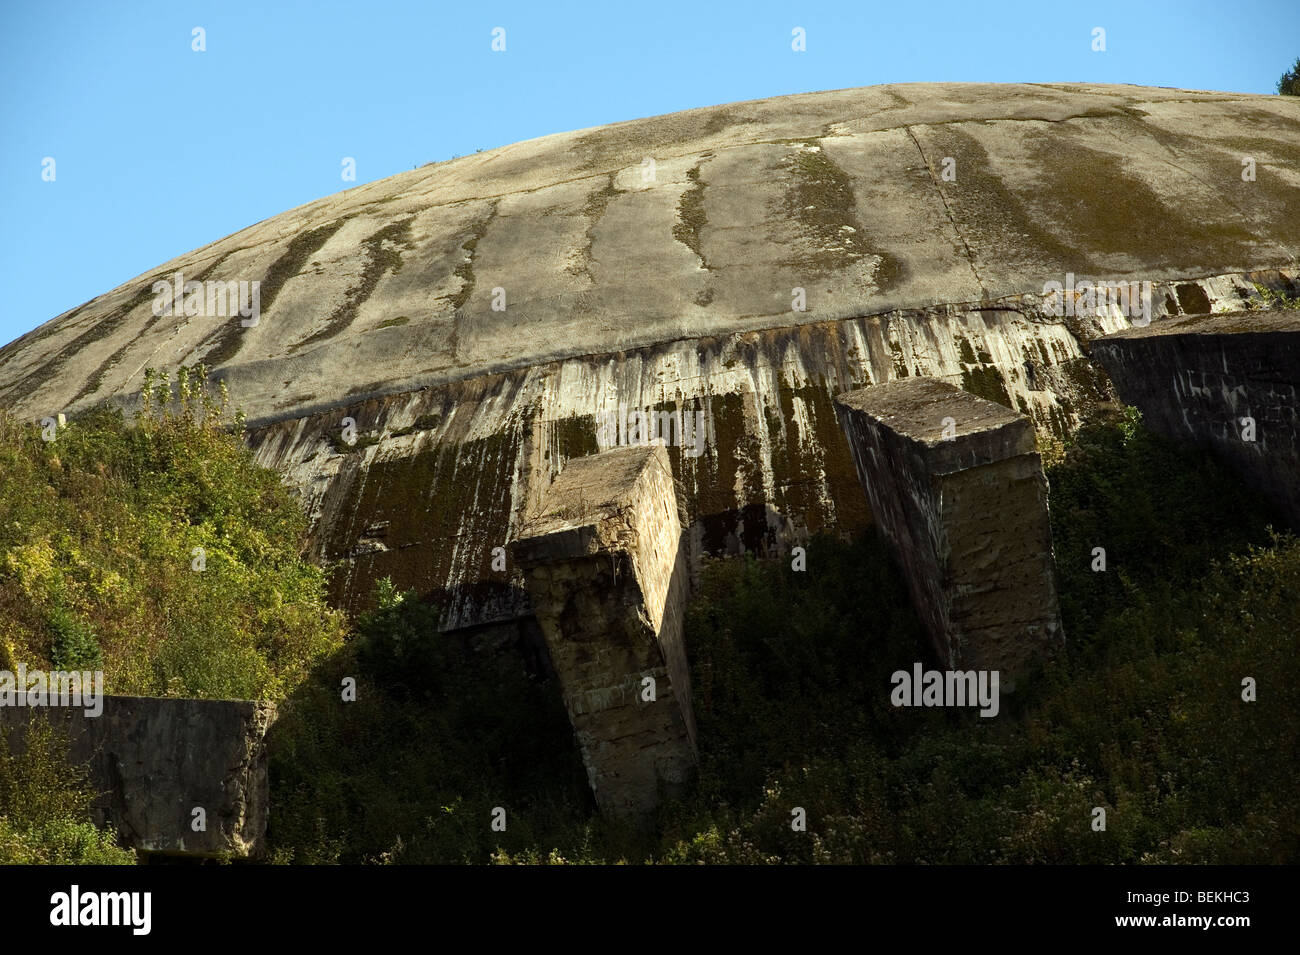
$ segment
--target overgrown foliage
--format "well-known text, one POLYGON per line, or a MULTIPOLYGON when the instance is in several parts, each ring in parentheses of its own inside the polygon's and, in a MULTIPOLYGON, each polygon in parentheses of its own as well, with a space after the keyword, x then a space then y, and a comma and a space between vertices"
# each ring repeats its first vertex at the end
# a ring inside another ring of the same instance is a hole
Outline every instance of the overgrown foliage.
POLYGON ((134 864, 134 853, 117 847, 115 837, 90 822, 90 805, 95 795, 84 767, 69 763, 67 738, 44 718, 36 718, 26 732, 22 749, 12 745, 4 732, 0 729, 0 864, 71 864, 94 865, 134 864))
POLYGON ((579 832, 592 815, 591 799, 566 715, 553 683, 528 676, 518 655, 477 648, 466 638, 438 632, 439 608, 397 592, 385 578, 377 589, 377 608, 359 620, 351 643, 319 669, 314 678, 286 703, 272 739, 273 812, 270 833, 276 861, 302 863, 343 862, 446 863, 487 862, 498 845, 521 849, 544 843, 556 832, 579 832), (495 807, 505 808, 506 832, 493 832, 488 825, 495 807), (344 682, 355 680, 355 701, 344 701, 344 682))
POLYGON ((1271 288, 1259 283, 1253 283, 1260 298, 1258 304, 1252 303, 1251 308, 1286 309, 1300 309, 1300 295, 1290 293, 1286 291, 1271 288))
POLYGON ((175 395, 165 377, 149 375, 141 414, 129 424, 117 410, 98 409, 47 432, 0 413, 0 641, 0 658, 25 663, 29 668, 104 669, 107 693, 225 698, 281 698, 303 681, 314 661, 341 645, 346 622, 326 605, 323 571, 299 557, 307 522, 294 497, 273 472, 257 466, 241 440, 238 416, 232 429, 224 398, 203 387, 204 369, 182 373, 175 395))
POLYGON ((688 801, 665 807, 645 832, 614 828, 594 814, 554 685, 527 679, 511 656, 476 653, 451 635, 436 636, 437 611, 383 589, 352 656, 334 666, 296 716, 295 749, 280 761, 275 787, 282 807, 273 833, 282 861, 661 862, 989 863, 1294 862, 1300 855, 1300 831, 1290 758, 1300 741, 1300 678, 1292 644, 1300 626, 1300 543, 1268 533, 1267 516, 1230 475, 1147 432, 1133 410, 1083 427, 1049 468, 1058 570, 1068 642, 1057 659, 1007 697, 994 720, 951 709, 895 709, 889 704, 890 674, 929 657, 898 572, 875 534, 850 543, 823 536, 810 544, 808 571, 750 559, 711 563, 689 611, 687 632, 702 760, 700 784, 688 801), (339 679, 354 670, 369 680, 358 704, 338 704, 339 679), (507 832, 488 828, 495 805, 508 809, 507 832), (1241 680, 1255 679, 1260 700, 1243 703, 1241 680), (807 833, 790 828, 794 806, 807 811, 807 833), (1107 809, 1107 831, 1092 831, 1094 807, 1107 809), (1106 549, 1106 570, 1093 571, 1098 546, 1106 549))
MULTIPOLYGON (((256 466, 241 439, 239 417, 230 425, 226 397, 205 387, 206 370, 182 371, 175 394, 165 376, 147 375, 140 416, 129 424, 119 412, 100 409, 59 427, 40 428, 0 415, 0 668, 104 670, 106 693, 225 698, 281 698, 302 683, 313 664, 343 643, 344 619, 326 606, 324 571, 299 558, 306 522, 297 503, 273 472, 256 466)), ((135 857, 89 821, 90 790, 85 767, 67 764, 67 741, 38 716, 27 733, 22 756, 0 738, 0 862, 91 863, 131 862, 135 857)))
MULTIPOLYGON (((1057 565, 1068 640, 1066 652, 1008 700, 998 719, 924 710, 880 711, 889 686, 880 673, 914 657, 914 648, 895 644, 890 631, 865 614, 855 626, 866 657, 840 656, 844 666, 817 685, 786 693, 758 679, 762 667, 800 660, 779 629, 761 641, 735 640, 740 652, 715 680, 718 685, 763 687, 748 707, 721 720, 766 774, 761 789, 732 775, 717 725, 707 739, 705 791, 719 773, 749 792, 719 813, 706 801, 666 858, 673 861, 900 862, 986 863, 1293 862, 1300 853, 1300 827, 1290 758, 1300 741, 1294 636, 1300 629, 1300 544, 1292 537, 1271 537, 1253 499, 1218 468, 1148 433, 1132 411, 1118 419, 1085 425, 1050 472, 1057 565), (774 718, 790 705, 803 732, 785 745, 766 746, 749 732, 764 718, 774 718), (1249 676, 1268 692, 1255 703, 1242 702, 1242 680, 1249 676), (791 806, 806 808, 809 833, 793 833, 789 826, 791 806), (817 721, 799 713, 800 701, 812 695, 826 703, 817 721), (856 705, 839 692, 860 680, 865 698, 856 705), (1107 809, 1107 831, 1091 830, 1094 807, 1107 809), (1095 547, 1107 548, 1107 570, 1093 571, 1095 547)), ((825 545, 817 546, 805 582, 779 565, 745 568, 722 565, 709 625, 697 605, 689 640, 697 668, 716 667, 732 638, 772 619, 795 620, 809 609, 780 595, 782 587, 816 588, 825 545)), ((844 579, 826 594, 835 606, 854 590, 844 579)), ((839 624, 815 635, 821 644, 848 637, 839 624)), ((720 716, 717 700, 703 699, 702 723, 720 716)), ((872 568, 856 554, 833 565, 872 568)))
MULTIPOLYGON (((1293 644, 1300 627, 1300 541, 1270 532, 1268 511, 1219 466, 1148 433, 1133 410, 1085 424, 1049 461, 1053 534, 1067 643, 1056 659, 1020 682, 992 720, 969 710, 892 708, 890 674, 930 657, 902 580, 879 537, 813 539, 804 573, 781 561, 711 561, 688 612, 687 634, 702 763, 698 787, 638 831, 598 817, 553 675, 492 636, 440 633, 438 608, 381 581, 374 604, 344 643, 342 620, 323 605, 323 573, 298 559, 304 518, 275 475, 256 468, 241 442, 191 389, 183 411, 153 383, 145 415, 133 426, 105 410, 75 421, 46 444, 35 429, 0 418, 0 660, 88 667, 101 658, 112 691, 282 698, 282 715, 272 732, 271 846, 275 862, 510 863, 669 862, 981 863, 1294 862, 1300 857, 1300 821, 1291 763, 1300 741, 1300 670, 1293 644), (806 811, 807 832, 791 830, 793 808, 806 811), (1107 809, 1107 830, 1092 831, 1094 808, 1107 809), (206 550, 206 570, 192 571, 193 547, 206 550), (1242 701, 1243 679, 1256 682, 1258 701, 1242 701), (495 809, 505 809, 505 831, 490 827, 495 809)), ((58 741, 35 733, 21 764, 0 744, 0 860, 11 861, 121 861, 122 854, 87 821, 88 792, 68 772, 58 741)))

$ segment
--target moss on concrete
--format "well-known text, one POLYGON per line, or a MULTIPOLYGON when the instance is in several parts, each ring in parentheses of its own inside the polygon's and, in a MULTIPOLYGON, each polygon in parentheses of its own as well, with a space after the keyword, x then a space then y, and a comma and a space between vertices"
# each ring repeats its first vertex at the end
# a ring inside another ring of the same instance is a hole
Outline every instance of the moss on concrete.
POLYGON ((971 393, 1009 408, 1015 407, 1006 388, 1001 371, 996 365, 979 365, 977 366, 963 366, 961 387, 971 393))
POLYGON ((1034 158, 1039 162, 1041 184, 1033 190, 1034 204, 1042 211, 1036 218, 1046 221, 1071 223, 1070 238, 1089 258, 1114 254, 1117 234, 1124 236, 1127 255, 1139 255, 1146 267, 1178 267, 1192 251, 1225 263, 1253 260, 1257 238, 1245 224, 1227 223, 1197 216, 1192 208, 1169 204, 1144 181, 1129 174, 1122 157, 1079 145, 1064 149, 1059 138, 1041 134, 1030 141, 1034 158))
POLYGON ((596 454, 600 449, 597 439, 594 414, 562 418, 550 421, 552 444, 552 450, 564 460, 596 454))
POLYGON ((856 202, 851 179, 831 160, 817 143, 809 141, 798 146, 784 162, 791 172, 791 183, 785 199, 785 212, 805 236, 804 246, 790 260, 791 267, 822 273, 836 272, 867 253, 862 237, 866 233, 856 215, 856 202))
POLYGON ((699 178, 700 164, 688 170, 687 177, 690 183, 679 199, 677 210, 678 221, 674 225, 672 232, 675 239, 688 247, 700 259, 701 267, 710 269, 701 247, 701 233, 707 221, 704 205, 704 185, 699 178))
POLYGON ((363 241, 366 261, 357 284, 348 289, 344 300, 329 317, 324 326, 290 350, 295 351, 313 343, 333 337, 352 323, 361 307, 370 296, 385 274, 398 274, 402 266, 401 250, 410 248, 410 233, 414 215, 385 226, 363 241))
POLYGON ((454 275, 461 280, 461 287, 451 296, 450 301, 454 309, 459 310, 469 301, 475 286, 475 278, 473 266, 474 258, 478 243, 486 231, 497 210, 497 202, 494 200, 486 215, 473 224, 469 237, 460 245, 465 257, 454 270, 454 275))
POLYGON ((959 335, 954 337, 954 342, 958 349, 959 353, 960 361, 967 364, 975 364, 977 360, 974 350, 967 339, 959 335))
MULTIPOLYGON (((279 294, 288 281, 299 274, 310 259, 352 216, 345 216, 317 228, 299 233, 288 244, 285 250, 272 264, 264 278, 260 280, 259 293, 260 310, 264 313, 269 312, 279 294)), ((203 357, 203 361, 212 368, 217 368, 235 356, 243 340, 243 326, 237 321, 225 323, 217 332, 215 344, 203 357)))
MULTIPOLYGON (((996 163, 978 139, 952 124, 929 127, 927 137, 939 155, 954 157, 961 172, 961 189, 946 190, 944 195, 974 254, 1019 251, 1029 259, 1056 263, 1057 267, 1080 274, 1096 273, 1093 260, 1075 246, 1071 238, 1039 225, 1043 221, 1053 221, 1032 213, 1018 194, 1012 191, 995 172, 996 163), (1016 249, 1006 248, 1014 237, 1016 249)), ((1071 214, 1061 221, 1071 221, 1085 206, 1071 209, 1071 214)), ((1050 165, 1056 158, 1054 154, 1042 158, 1042 166, 1050 165)), ((1070 193, 1077 194, 1077 185, 1070 193)))
POLYGON ((614 185, 614 177, 611 173, 602 189, 590 193, 580 213, 585 221, 584 244, 578 251, 576 261, 571 262, 565 267, 568 273, 575 276, 590 276, 590 268, 592 260, 591 252, 594 244, 594 230, 596 225, 604 215, 610 201, 621 192, 614 185))
POLYGON ((1195 283, 1183 283, 1176 286, 1176 293, 1181 311, 1187 314, 1205 314, 1210 312, 1211 308, 1209 297, 1203 288, 1195 283))
POLYGON ((427 447, 412 455, 381 458, 371 462, 364 481, 354 480, 326 540, 328 559, 348 558, 367 526, 386 521, 385 550, 356 554, 340 566, 330 581, 331 601, 354 612, 380 577, 389 576, 403 588, 413 588, 453 612, 469 601, 495 601, 508 589, 509 581, 491 567, 493 547, 506 545, 511 507, 511 482, 522 433, 512 429, 482 438, 427 447), (471 582, 447 591, 446 582, 454 577, 471 582))

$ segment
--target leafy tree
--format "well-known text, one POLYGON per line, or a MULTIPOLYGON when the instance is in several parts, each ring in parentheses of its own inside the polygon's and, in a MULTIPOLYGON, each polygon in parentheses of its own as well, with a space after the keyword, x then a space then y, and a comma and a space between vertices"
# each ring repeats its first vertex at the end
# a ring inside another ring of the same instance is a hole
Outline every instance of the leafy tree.
POLYGON ((1277 92, 1281 95, 1300 95, 1300 58, 1297 58, 1290 71, 1284 73, 1279 80, 1277 86, 1277 92))

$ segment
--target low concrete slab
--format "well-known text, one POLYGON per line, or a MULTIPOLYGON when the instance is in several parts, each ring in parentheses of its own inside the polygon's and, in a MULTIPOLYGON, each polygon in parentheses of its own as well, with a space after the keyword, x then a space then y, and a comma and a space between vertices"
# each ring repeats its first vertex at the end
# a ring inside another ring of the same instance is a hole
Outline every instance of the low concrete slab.
POLYGON ((204 856, 258 857, 264 853, 269 797, 265 736, 277 713, 273 704, 264 702, 105 696, 101 715, 88 717, 82 707, 0 707, 0 726, 20 752, 26 730, 33 719, 46 719, 68 735, 71 761, 88 766, 91 782, 100 794, 93 806, 98 824, 115 826, 125 844, 141 852, 204 856), (196 831, 197 809, 202 809, 203 831, 196 831))
POLYGON ((1243 482, 1269 499, 1294 529, 1300 527, 1300 310, 1279 309, 1189 316, 1163 320, 1112 334, 1092 342, 1092 354, 1110 376, 1122 401, 1139 408, 1147 425, 1157 432, 1209 451, 1240 473, 1243 482))
POLYGON ((694 775, 698 761, 687 663, 682 634, 687 573, 672 474, 663 445, 616 449, 571 461, 545 494, 539 511, 523 528, 512 548, 525 576, 536 616, 545 637, 599 808, 610 816, 635 817, 651 812, 665 795, 677 795, 694 775))
POLYGON ((945 666, 1002 670, 1004 684, 1063 640, 1054 574, 1046 486, 1030 420, 937 379, 913 378, 845 393, 836 399, 836 408, 875 518, 900 559, 917 609, 945 666))

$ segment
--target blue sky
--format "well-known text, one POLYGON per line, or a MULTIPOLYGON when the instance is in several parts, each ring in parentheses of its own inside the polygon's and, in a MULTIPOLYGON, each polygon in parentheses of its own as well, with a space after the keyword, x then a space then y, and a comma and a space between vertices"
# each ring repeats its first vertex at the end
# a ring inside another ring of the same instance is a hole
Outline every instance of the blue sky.
POLYGON ((1299 0, 1128 2, 888 2, 602 3, 279 2, 24 2, 0 0, 0 279, 0 344, 187 251, 302 203, 430 162, 560 131, 719 103, 825 89, 911 81, 1108 82, 1266 93, 1300 53, 1299 0), (357 159, 356 184, 339 178, 344 156, 357 159), (806 30, 807 52, 791 51, 791 29, 806 30), (506 52, 491 51, 492 29, 506 28, 506 52), (1106 28, 1106 52, 1091 51, 1092 29, 1106 28), (191 50, 193 27, 205 29, 206 52, 191 50), (55 181, 41 179, 44 157, 54 158, 55 181))

